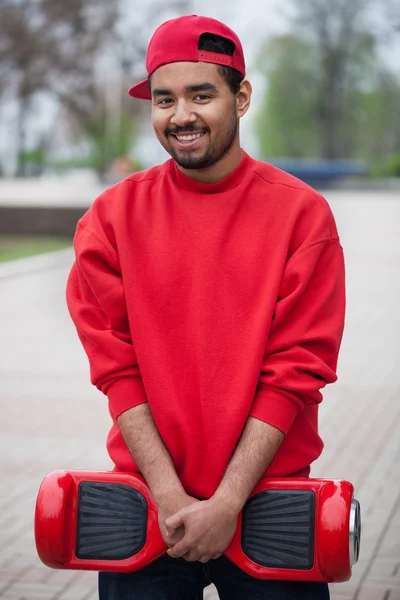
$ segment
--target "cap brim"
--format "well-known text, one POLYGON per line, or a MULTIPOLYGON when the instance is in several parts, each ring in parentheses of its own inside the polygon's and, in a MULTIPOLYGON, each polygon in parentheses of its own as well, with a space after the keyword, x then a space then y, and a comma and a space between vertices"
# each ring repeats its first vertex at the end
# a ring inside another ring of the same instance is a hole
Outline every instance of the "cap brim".
POLYGON ((128 91, 129 95, 135 98, 142 99, 151 100, 151 95, 147 79, 146 79, 131 87, 128 91))

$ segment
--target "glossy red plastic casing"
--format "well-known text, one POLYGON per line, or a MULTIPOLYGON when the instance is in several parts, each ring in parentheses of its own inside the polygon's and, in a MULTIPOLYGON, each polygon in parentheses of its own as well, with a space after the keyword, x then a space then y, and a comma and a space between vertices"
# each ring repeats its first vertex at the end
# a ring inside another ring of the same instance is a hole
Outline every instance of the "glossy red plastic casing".
POLYGON ((351 575, 349 533, 350 513, 351 502, 353 497, 353 487, 349 482, 341 480, 328 480, 303 478, 295 479, 291 478, 273 479, 264 478, 254 490, 252 496, 266 490, 312 490, 315 494, 315 526, 314 549, 314 566, 309 570, 283 569, 270 568, 258 565, 248 558, 243 552, 241 542, 241 523, 242 515, 240 515, 236 532, 229 546, 223 554, 249 575, 262 579, 273 579, 307 581, 341 582, 350 579, 351 575))
POLYGON ((127 473, 76 471, 66 471, 60 470, 51 473, 44 479, 38 492, 35 515, 35 537, 37 552, 43 563, 49 567, 58 569, 103 570, 125 572, 139 570, 165 553, 167 548, 162 538, 158 523, 158 513, 156 504, 144 480, 140 475, 127 473), (140 552, 132 557, 118 561, 102 560, 78 559, 75 554, 78 507, 78 487, 81 482, 117 483, 129 486, 140 492, 147 501, 148 509, 146 543, 140 552))
MULTIPOLYGON (((116 472, 67 471, 59 470, 49 474, 43 481, 38 493, 35 516, 35 540, 38 554, 43 563, 52 568, 126 572, 139 570, 167 552, 167 547, 162 538, 158 523, 157 506, 143 478, 136 474, 116 472), (120 560, 78 559, 75 554, 78 506, 78 489, 81 482, 117 483, 129 486, 140 492, 146 500, 148 508, 146 539, 143 549, 133 556, 120 560)), ((354 488, 348 481, 301 478, 287 478, 275 479, 263 478, 250 496, 269 490, 312 490, 315 495, 315 516, 314 559, 312 568, 308 570, 277 568, 271 568, 259 565, 245 555, 242 548, 242 514, 240 514, 235 534, 224 555, 250 576, 263 579, 339 582, 348 580, 351 576, 349 533, 351 504, 354 488)))

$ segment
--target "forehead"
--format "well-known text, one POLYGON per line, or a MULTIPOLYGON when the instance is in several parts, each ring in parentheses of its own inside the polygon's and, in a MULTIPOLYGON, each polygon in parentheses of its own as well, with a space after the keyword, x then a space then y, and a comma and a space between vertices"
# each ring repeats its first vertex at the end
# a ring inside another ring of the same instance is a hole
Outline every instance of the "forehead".
POLYGON ((177 62, 161 66, 151 75, 151 85, 152 89, 157 88, 163 88, 168 89, 174 92, 179 92, 184 90, 187 86, 207 82, 214 84, 217 88, 226 86, 226 82, 220 74, 218 70, 218 65, 212 63, 196 62, 177 62))

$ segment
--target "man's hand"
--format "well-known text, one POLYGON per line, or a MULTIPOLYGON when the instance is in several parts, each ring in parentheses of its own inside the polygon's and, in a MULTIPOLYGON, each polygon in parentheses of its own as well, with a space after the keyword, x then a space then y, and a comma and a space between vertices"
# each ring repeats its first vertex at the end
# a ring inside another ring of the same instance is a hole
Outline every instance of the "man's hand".
POLYGON ((177 527, 170 537, 168 535, 166 525, 166 521, 167 519, 181 510, 196 503, 200 503, 199 500, 184 493, 180 494, 170 494, 170 495, 159 502, 158 507, 158 519, 159 525, 164 542, 170 547, 171 547, 183 538, 185 531, 183 525, 177 527))
POLYGON ((184 528, 184 534, 178 542, 174 544, 168 551, 169 556, 176 558, 181 557, 190 562, 197 561, 204 563, 220 557, 226 549, 232 539, 236 529, 239 512, 222 501, 212 497, 208 500, 200 501, 183 508, 166 520, 167 530, 171 536, 167 539, 175 539, 175 535, 184 528))

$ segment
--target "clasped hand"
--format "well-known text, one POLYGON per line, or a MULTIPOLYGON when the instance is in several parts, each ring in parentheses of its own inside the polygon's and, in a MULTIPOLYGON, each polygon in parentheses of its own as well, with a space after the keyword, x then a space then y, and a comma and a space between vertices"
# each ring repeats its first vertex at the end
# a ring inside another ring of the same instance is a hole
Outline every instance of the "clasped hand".
POLYGON ((212 559, 220 557, 226 549, 233 538, 237 525, 238 513, 222 501, 211 498, 207 500, 200 500, 184 507, 165 520, 167 539, 173 540, 176 531, 183 526, 184 534, 182 538, 168 549, 168 555, 174 558, 182 557, 188 561, 198 561, 205 563, 212 559))

